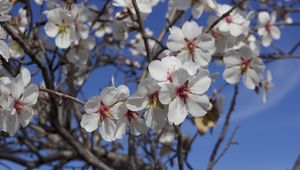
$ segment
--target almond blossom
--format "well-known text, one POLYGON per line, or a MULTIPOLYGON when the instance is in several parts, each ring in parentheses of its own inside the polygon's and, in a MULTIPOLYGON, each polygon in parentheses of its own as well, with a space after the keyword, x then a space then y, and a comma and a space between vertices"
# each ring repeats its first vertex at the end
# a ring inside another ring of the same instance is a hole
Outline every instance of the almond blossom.
POLYGON ((5 80, 6 87, 9 87, 9 95, 1 94, 2 102, 5 100, 4 105, 1 105, 2 111, 2 121, 0 126, 2 130, 8 132, 11 137, 16 133, 20 126, 25 127, 28 125, 31 120, 34 113, 32 106, 36 103, 39 95, 39 91, 38 86, 34 84, 30 84, 31 78, 30 72, 26 68, 22 68, 20 73, 14 78, 5 80))
MULTIPOLYGON (((225 33, 229 32, 232 36, 236 37, 242 34, 244 30, 243 23, 245 22, 245 18, 235 10, 232 12, 218 23, 217 26, 220 31, 225 33)), ((219 5, 217 13, 217 16, 220 17, 231 9, 232 7, 228 5, 219 5)))
POLYGON ((122 113, 119 109, 129 96, 129 88, 123 85, 121 85, 117 87, 108 87, 103 89, 100 96, 96 96, 87 101, 84 107, 86 114, 84 114, 81 121, 81 125, 87 132, 91 132, 97 129, 100 122, 101 125, 99 129, 102 138, 107 141, 111 141, 115 140, 115 136, 116 126, 115 120, 119 119, 122 113))
POLYGON ((130 133, 136 136, 141 134, 145 132, 147 128, 146 128, 144 120, 140 117, 140 113, 139 113, 136 111, 129 110, 126 106, 124 102, 119 108, 119 119, 118 119, 115 133, 115 137, 116 139, 120 139, 125 135, 127 126, 130 126, 130 133))
POLYGON ((178 69, 180 70, 175 71, 174 76, 173 83, 162 87, 162 89, 159 94, 159 99, 163 105, 164 104, 169 105, 168 116, 168 120, 171 124, 178 125, 182 123, 185 119, 189 112, 195 117, 204 116, 207 112, 211 106, 208 96, 204 94, 207 91, 211 84, 211 80, 207 72, 203 70, 199 70, 199 72, 194 76, 190 76, 187 71, 183 69, 178 69))
POLYGON ((242 46, 240 49, 236 50, 231 50, 226 53, 223 60, 225 64, 226 67, 223 76, 226 81, 231 84, 235 84, 239 82, 240 78, 243 77, 243 82, 247 88, 252 89, 253 89, 258 85, 262 78, 265 67, 263 63, 262 59, 258 58, 256 54, 247 46, 242 46))
POLYGON ((266 103, 267 101, 268 96, 268 92, 273 86, 272 79, 272 75, 270 70, 267 71, 267 76, 265 81, 262 83, 263 93, 262 99, 263 103, 266 103))
POLYGON ((159 100, 158 96, 160 89, 160 87, 158 86, 156 81, 151 78, 147 78, 141 82, 136 93, 134 94, 128 99, 126 104, 127 108, 133 111, 139 111, 146 110, 144 114, 145 120, 146 125, 150 128, 157 130, 159 130, 163 128, 165 124, 167 116, 165 106, 162 105, 159 100))
POLYGON ((72 18, 74 19, 73 22, 75 30, 75 44, 78 44, 81 38, 83 40, 87 38, 88 38, 89 32, 89 27, 86 22, 88 20, 88 16, 89 12, 87 8, 83 5, 72 4, 71 9, 72 18))
POLYGON ((218 6, 217 2, 214 0, 173 0, 174 2, 174 6, 176 9, 185 11, 186 10, 190 7, 193 6, 192 9, 192 14, 195 19, 200 18, 200 17, 206 8, 213 10, 215 10, 218 6))
POLYGON ((193 21, 188 21, 184 23, 181 29, 179 27, 173 26, 170 30, 170 35, 168 39, 167 46, 172 52, 180 52, 177 56, 183 64, 196 67, 207 67, 211 59, 211 55, 215 52, 215 41, 213 37, 209 34, 202 32, 202 27, 199 27, 197 23, 193 21))
POLYGON ((89 37, 89 38, 79 41, 79 43, 78 44, 74 44, 73 48, 69 51, 67 55, 67 59, 72 63, 76 64, 77 65, 83 65, 87 64, 87 62, 89 58, 89 51, 93 49, 95 45, 95 41, 94 37, 89 37))
POLYGON ((148 67, 149 73, 154 80, 158 81, 158 85, 162 86, 162 85, 166 84, 171 83, 173 82, 174 76, 175 71, 181 68, 182 68, 182 64, 180 60, 173 56, 169 56, 171 57, 167 57, 163 58, 160 62, 159 60, 155 60, 150 63, 148 67))
POLYGON ((278 40, 280 37, 280 32, 279 28, 275 26, 276 18, 276 13, 274 12, 272 12, 270 16, 269 13, 265 12, 260 12, 258 15, 259 24, 258 27, 258 33, 261 37, 262 35, 262 45, 266 47, 270 46, 271 43, 273 39, 278 40))
POLYGON ((46 33, 49 37, 51 37, 55 38, 55 42, 56 46, 63 49, 68 48, 75 39, 76 37, 76 32, 74 24, 74 18, 70 12, 70 11, 65 10, 60 8, 56 8, 54 9, 46 12, 48 20, 48 21, 44 28, 46 33))
MULTIPOLYGON (((136 2, 140 12, 146 14, 148 14, 152 12, 152 4, 156 4, 151 1, 153 0, 136 0, 136 2)), ((132 0, 113 0, 113 5, 117 7, 121 7, 125 9, 126 10, 128 10, 134 14, 136 13, 134 7, 132 3, 132 0)))

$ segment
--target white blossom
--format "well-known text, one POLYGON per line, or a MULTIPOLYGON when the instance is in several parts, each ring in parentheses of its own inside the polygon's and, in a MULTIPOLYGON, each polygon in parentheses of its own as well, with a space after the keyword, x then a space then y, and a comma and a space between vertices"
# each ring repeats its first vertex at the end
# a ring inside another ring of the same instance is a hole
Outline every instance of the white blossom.
POLYGON ((269 88, 270 90, 273 86, 272 79, 272 75, 270 70, 267 71, 267 76, 265 81, 262 83, 263 93, 262 99, 263 103, 266 103, 267 101, 269 88))
POLYGON ((48 21, 44 28, 46 33, 49 37, 51 37, 55 38, 55 42, 56 46, 63 49, 68 48, 75 39, 76 37, 76 33, 74 23, 74 18, 70 12, 70 11, 65 10, 60 8, 56 8, 56 9, 51 10, 46 13, 47 15, 48 21))
POLYGON ((82 40, 80 40, 78 44, 74 44, 73 48, 69 51, 67 55, 67 59, 72 63, 76 64, 77 65, 86 65, 89 58, 89 51, 93 49, 95 45, 95 41, 94 37, 89 37, 89 38, 82 40))
MULTIPOLYGON (((136 0, 136 2, 140 12, 146 14, 148 14, 152 12, 152 7, 154 3, 155 6, 155 3, 151 2, 154 0, 136 0)), ((134 14, 136 13, 134 7, 132 3, 132 0, 113 0, 113 5, 117 7, 121 7, 125 9, 126 10, 128 10, 134 14)))
POLYGON ((209 34, 202 32, 202 27, 199 27, 197 23, 193 21, 188 21, 184 23, 181 29, 179 27, 173 26, 170 30, 170 35, 168 39, 167 46, 172 52, 180 52, 177 56, 181 61, 184 65, 188 65, 190 69, 194 70, 193 66, 194 67, 207 67, 211 59, 211 55, 215 52, 215 41, 213 37, 209 34))
POLYGON ((116 139, 120 139, 125 135, 127 126, 130 126, 130 133, 136 136, 139 135, 147 130, 144 120, 140 117, 140 114, 136 111, 129 110, 126 106, 125 103, 122 103, 119 108, 119 119, 118 119, 116 128, 115 137, 116 139))
MULTIPOLYGON (((232 36, 236 37, 240 35, 244 32, 244 28, 243 25, 245 21, 245 18, 235 10, 232 12, 218 23, 217 26, 220 31, 225 33, 229 32, 232 36)), ((217 13, 217 16, 220 17, 231 9, 232 7, 228 5, 219 5, 217 13)))
POLYGON ((100 122, 101 125, 99 131, 103 139, 107 141, 111 141, 115 140, 116 125, 115 120, 118 120, 123 112, 122 113, 119 109, 123 104, 129 96, 129 88, 123 85, 121 85, 117 87, 108 87, 103 89, 100 96, 96 96, 88 100, 84 107, 86 114, 84 114, 81 121, 81 125, 86 131, 91 132, 97 129, 100 122))
POLYGON ((243 82, 247 88, 252 89, 253 89, 258 85, 261 80, 263 76, 264 69, 265 67, 262 60, 256 56, 256 54, 247 46, 242 46, 240 49, 236 50, 231 50, 226 53, 223 60, 226 66, 223 76, 226 81, 231 84, 235 84, 239 82, 240 78, 243 77, 243 82))
POLYGON ((262 35, 262 44, 267 47, 270 46, 271 43, 273 39, 278 40, 280 37, 280 32, 279 28, 275 26, 276 18, 276 13, 274 12, 272 12, 270 16, 269 13, 265 12, 260 12, 258 15, 258 19, 259 23, 258 28, 258 33, 261 37, 262 35))
POLYGON ((204 116, 207 112, 211 106, 208 96, 204 94, 207 91, 211 84, 211 80, 208 76, 206 71, 201 70, 194 76, 190 76, 187 71, 183 69, 178 69, 174 74, 174 78, 173 83, 162 87, 159 94, 159 99, 162 104, 169 104, 168 116, 168 120, 171 124, 180 125, 185 119, 189 112, 195 117, 204 116))
POLYGON ((161 130, 164 126, 167 118, 165 106, 162 105, 159 100, 158 96, 160 89, 160 87, 158 86, 156 81, 151 78, 145 78, 140 84, 138 88, 137 92, 128 99, 126 104, 129 109, 133 111, 139 111, 146 110, 144 114, 145 122, 148 127, 157 130, 161 130))
POLYGON ((214 0, 173 0, 174 2, 174 6, 177 10, 181 10, 186 11, 188 8, 192 6, 192 14, 195 19, 200 18, 200 17, 206 8, 207 9, 216 10, 218 6, 217 2, 214 0))
POLYGON ((9 79, 10 78, 2 79, 2 87, 8 88, 4 94, 2 89, 1 94, 1 99, 2 103, 1 108, 2 108, 1 112, 2 116, 0 116, 1 120, 0 126, 2 130, 8 132, 10 136, 13 136, 19 128, 20 126, 25 127, 28 125, 31 120, 34 113, 32 106, 36 103, 39 95, 39 91, 38 86, 34 84, 30 84, 31 78, 30 72, 26 68, 22 68, 20 73, 15 78, 9 79), (10 95, 5 95, 5 93, 8 94, 10 95))

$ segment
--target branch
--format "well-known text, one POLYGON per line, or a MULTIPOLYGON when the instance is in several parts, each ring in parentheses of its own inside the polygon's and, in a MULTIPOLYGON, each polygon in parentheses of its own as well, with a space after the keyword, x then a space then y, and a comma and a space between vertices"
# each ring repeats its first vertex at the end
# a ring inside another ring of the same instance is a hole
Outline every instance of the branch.
POLYGON ((182 147, 183 149, 182 136, 182 135, 180 127, 176 126, 174 126, 177 134, 177 157, 179 170, 184 170, 184 161, 182 147))
POLYGON ((226 116, 225 121, 218 139, 215 145, 211 154, 207 170, 212 170, 216 162, 215 158, 220 147, 227 133, 230 121, 231 116, 234 110, 238 93, 238 85, 235 85, 234 92, 231 102, 230 107, 226 116))
POLYGON ((139 10, 136 0, 132 0, 132 3, 136 13, 137 17, 137 21, 139 25, 139 29, 141 34, 142 34, 143 39, 146 50, 148 60, 150 61, 151 59, 151 55, 149 45, 149 43, 146 32, 145 31, 144 23, 143 23, 140 11, 139 10))
POLYGON ((63 98, 68 99, 77 103, 82 104, 80 105, 85 105, 85 102, 80 100, 79 99, 63 93, 60 93, 60 92, 45 88, 39 88, 40 91, 50 93, 63 98))

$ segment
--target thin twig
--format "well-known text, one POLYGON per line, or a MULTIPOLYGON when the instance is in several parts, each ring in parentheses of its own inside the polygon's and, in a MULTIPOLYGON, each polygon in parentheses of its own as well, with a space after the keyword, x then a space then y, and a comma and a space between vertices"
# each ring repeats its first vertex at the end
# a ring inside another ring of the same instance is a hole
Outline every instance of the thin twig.
POLYGON ((234 92, 229 109, 225 119, 225 121, 218 139, 215 145, 211 154, 207 170, 212 170, 215 164, 216 159, 215 158, 220 147, 227 133, 230 121, 231 116, 234 110, 238 93, 238 85, 235 85, 234 92))
POLYGON ((137 17, 137 21, 139 25, 139 29, 141 34, 142 34, 143 39, 146 50, 148 60, 150 61, 151 59, 151 55, 150 50, 149 43, 145 29, 144 24, 142 19, 141 14, 139 10, 139 8, 137 4, 136 0, 132 0, 132 3, 136 13, 137 17))
POLYGON ((40 91, 50 93, 63 98, 68 99, 77 103, 82 104, 80 105, 85 105, 85 102, 80 100, 79 99, 69 95, 62 93, 60 93, 60 92, 45 88, 39 88, 40 91))

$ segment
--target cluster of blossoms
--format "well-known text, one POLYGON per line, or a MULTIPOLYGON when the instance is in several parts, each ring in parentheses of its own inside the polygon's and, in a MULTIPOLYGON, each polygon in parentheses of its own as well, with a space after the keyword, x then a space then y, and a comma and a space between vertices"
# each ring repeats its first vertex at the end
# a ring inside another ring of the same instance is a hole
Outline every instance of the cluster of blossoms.
POLYGON ((34 113, 32 106, 37 102, 39 94, 39 90, 37 85, 30 83, 31 79, 31 74, 26 68, 22 67, 20 72, 17 76, 13 78, 9 77, 1 77, 0 80, 0 130, 9 133, 9 135, 13 136, 19 128, 20 126, 25 127, 28 125, 31 120, 34 113))
MULTIPOLYGON (((193 20, 184 22, 182 26, 173 26, 169 28, 169 36, 166 43, 166 50, 160 55, 149 63, 147 68, 148 74, 139 84, 136 92, 130 96, 129 88, 124 85, 107 87, 102 90, 101 94, 88 100, 84 107, 85 114, 82 116, 81 125, 86 131, 91 132, 99 128, 102 138, 107 141, 111 141, 122 138, 126 134, 127 126, 133 135, 138 135, 145 132, 148 128, 159 131, 170 125, 180 125, 190 115, 206 121, 213 121, 204 116, 214 107, 207 93, 213 82, 209 69, 210 64, 214 61, 224 65, 223 79, 230 84, 238 84, 241 78, 243 83, 248 89, 254 89, 260 87, 264 89, 263 101, 266 101, 267 92, 272 86, 271 72, 267 73, 267 80, 263 80, 265 67, 263 60, 259 57, 260 45, 269 46, 272 41, 280 38, 280 31, 276 26, 276 13, 258 12, 257 17, 259 22, 255 28, 251 28, 250 20, 255 16, 254 12, 245 13, 236 9, 228 13, 233 6, 219 4, 214 0, 203 0, 199 1, 189 0, 169 0, 168 16, 177 11, 183 11, 192 8, 192 18, 196 19, 200 17, 204 11, 214 12, 216 16, 209 16, 208 25, 213 27, 201 27, 193 20), (227 13, 229 14, 214 25, 215 21, 227 13)), ((54 39, 55 48, 48 47, 52 44, 43 44, 54 51, 63 51, 67 60, 72 66, 79 67, 78 71, 74 73, 78 86, 82 85, 87 75, 77 76, 86 71, 91 57, 91 52, 96 48, 97 40, 102 39, 119 47, 124 47, 128 45, 133 56, 148 56, 144 41, 148 42, 149 48, 156 52, 157 41, 149 38, 145 40, 141 32, 136 32, 135 36, 128 36, 132 32, 138 30, 139 26, 135 20, 139 19, 132 0, 113 0, 112 5, 123 10, 115 13, 108 10, 108 14, 100 17, 93 11, 97 7, 89 7, 83 4, 66 4, 47 1, 47 10, 43 13, 48 17, 44 29, 47 36, 54 39)), ((0 87, 0 129, 14 135, 20 124, 24 127, 29 123, 33 114, 32 106, 36 103, 38 96, 38 87, 30 83, 30 72, 23 67, 20 74, 15 78, 2 77, 0 87)), ((8 59, 19 59, 26 54, 17 42, 8 37, 8 44, 4 41, 0 40, 0 55, 8 61, 8 59)), ((161 1, 157 0, 136 0, 143 21, 152 11, 152 9, 161 1)), ((12 19, 16 24, 17 28, 21 34, 26 33, 28 22, 26 9, 21 8, 17 16, 12 19)), ((7 0, 0 0, 0 22, 11 20, 8 14, 13 5, 7 0)), ((153 32, 146 27, 145 32, 148 37, 153 37, 153 32)), ((0 26, 0 39, 5 39, 4 32, 0 26)), ((43 0, 35 0, 39 5, 44 4, 43 0)))

